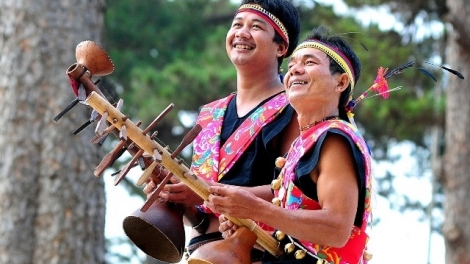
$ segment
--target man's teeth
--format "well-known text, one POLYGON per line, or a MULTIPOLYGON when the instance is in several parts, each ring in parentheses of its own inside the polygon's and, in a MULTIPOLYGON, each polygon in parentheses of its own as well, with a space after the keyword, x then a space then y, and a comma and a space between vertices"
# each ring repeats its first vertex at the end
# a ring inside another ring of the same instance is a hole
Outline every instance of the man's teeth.
POLYGON ((249 46, 245 45, 235 45, 235 48, 249 50, 253 49, 249 46))
POLYGON ((308 83, 305 81, 293 81, 292 83, 291 81, 289 88, 295 85, 303 85, 308 83))

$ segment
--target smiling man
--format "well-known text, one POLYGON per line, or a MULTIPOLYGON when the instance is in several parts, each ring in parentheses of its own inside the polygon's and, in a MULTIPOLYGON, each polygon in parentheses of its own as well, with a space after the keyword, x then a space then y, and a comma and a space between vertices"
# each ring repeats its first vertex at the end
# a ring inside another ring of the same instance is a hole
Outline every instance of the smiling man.
MULTIPOLYGON (((286 153, 292 141, 298 134, 297 123, 294 110, 288 103, 280 73, 280 67, 285 57, 289 56, 297 45, 300 28, 300 19, 295 7, 287 0, 244 0, 236 12, 226 38, 226 46, 227 54, 237 71, 237 87, 236 92, 226 97, 203 106, 200 111, 197 122, 203 128, 193 143, 194 152, 191 169, 195 174, 213 184, 227 184, 241 186, 246 190, 260 198, 270 201, 273 197, 270 187, 274 172, 274 163, 276 158, 286 153)), ((187 250, 190 254, 200 246, 210 247, 210 242, 222 239, 217 215, 203 205, 203 200, 182 183, 175 182, 166 186, 160 195, 165 200, 190 206, 196 206, 208 216, 198 225, 207 225, 207 230, 201 233, 193 229, 187 250)), ((252 262, 260 259, 262 252, 253 249, 252 262)), ((145 188, 145 193, 150 193, 154 188, 154 184, 148 184, 149 188, 145 188)))
MULTIPOLYGON (((272 203, 261 199, 241 188, 233 186, 211 186, 209 190, 211 194, 205 205, 221 214, 239 218, 247 218, 264 223, 276 229, 275 236, 281 243, 286 253, 280 260, 266 253, 262 263, 304 264, 309 263, 365 263, 371 256, 365 251, 368 238, 366 230, 370 214, 371 172, 371 159, 367 145, 355 126, 348 122, 347 107, 361 70, 360 62, 351 47, 339 36, 330 36, 325 28, 321 27, 313 30, 308 38, 297 47, 289 61, 284 83, 289 101, 297 114, 300 135, 294 142, 286 157, 278 159, 277 163, 282 169, 280 174, 271 184, 276 197, 272 203)), ((231 222, 221 217, 221 231, 226 232, 233 230, 231 222)))

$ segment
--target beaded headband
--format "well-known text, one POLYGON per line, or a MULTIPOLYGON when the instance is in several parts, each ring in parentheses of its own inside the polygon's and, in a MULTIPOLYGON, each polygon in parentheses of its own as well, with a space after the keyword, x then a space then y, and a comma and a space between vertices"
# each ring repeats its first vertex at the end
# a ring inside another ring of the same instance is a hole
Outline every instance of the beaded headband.
POLYGON ((285 42, 286 42, 288 46, 289 44, 288 34, 286 29, 282 22, 275 16, 257 4, 245 4, 240 6, 235 15, 241 12, 251 12, 262 16, 267 19, 267 20, 276 31, 282 37, 285 42))
POLYGON ((349 95, 349 100, 351 100, 354 91, 355 83, 354 72, 350 62, 344 54, 335 48, 328 45, 317 40, 307 40, 302 43, 295 49, 293 53, 301 49, 306 48, 314 48, 320 50, 326 54, 330 57, 346 72, 350 79, 351 89, 349 95))
MULTIPOLYGON (((389 88, 387 80, 392 77, 401 73, 408 68, 416 68, 436 82, 438 81, 430 72, 421 66, 417 66, 418 61, 410 61, 390 70, 387 68, 379 67, 376 77, 372 85, 355 100, 352 97, 355 84, 354 71, 348 58, 340 51, 333 47, 314 39, 309 39, 298 45, 293 54, 297 51, 304 48, 314 48, 320 50, 337 62, 340 66, 349 76, 351 85, 351 89, 348 101, 345 107, 346 113, 351 123, 355 125, 354 119, 354 115, 352 112, 359 102, 365 99, 379 95, 386 99, 389 97, 389 92, 401 89, 401 86, 389 90, 389 88), (376 93, 373 95, 369 95, 374 92, 376 93)), ((445 66, 426 61, 422 61, 423 63, 438 67, 457 76, 457 77, 464 80, 464 76, 459 72, 445 66)))

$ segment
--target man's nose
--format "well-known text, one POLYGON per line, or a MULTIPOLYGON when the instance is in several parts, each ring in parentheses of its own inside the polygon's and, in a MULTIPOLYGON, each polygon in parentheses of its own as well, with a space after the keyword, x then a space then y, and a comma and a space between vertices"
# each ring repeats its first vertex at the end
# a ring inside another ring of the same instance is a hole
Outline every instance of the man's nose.
POLYGON ((242 39, 249 39, 250 37, 250 33, 247 27, 245 26, 242 27, 238 29, 237 30, 235 34, 236 37, 242 39))

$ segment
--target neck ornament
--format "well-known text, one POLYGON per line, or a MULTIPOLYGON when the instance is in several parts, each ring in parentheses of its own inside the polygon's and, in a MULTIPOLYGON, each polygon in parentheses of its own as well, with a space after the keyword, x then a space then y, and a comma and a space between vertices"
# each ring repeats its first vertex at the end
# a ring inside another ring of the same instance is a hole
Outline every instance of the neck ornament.
POLYGON ((300 126, 300 131, 302 132, 307 130, 312 127, 315 126, 320 123, 330 120, 334 120, 339 119, 339 116, 335 115, 331 115, 333 116, 329 116, 322 119, 306 125, 301 127, 300 126))

